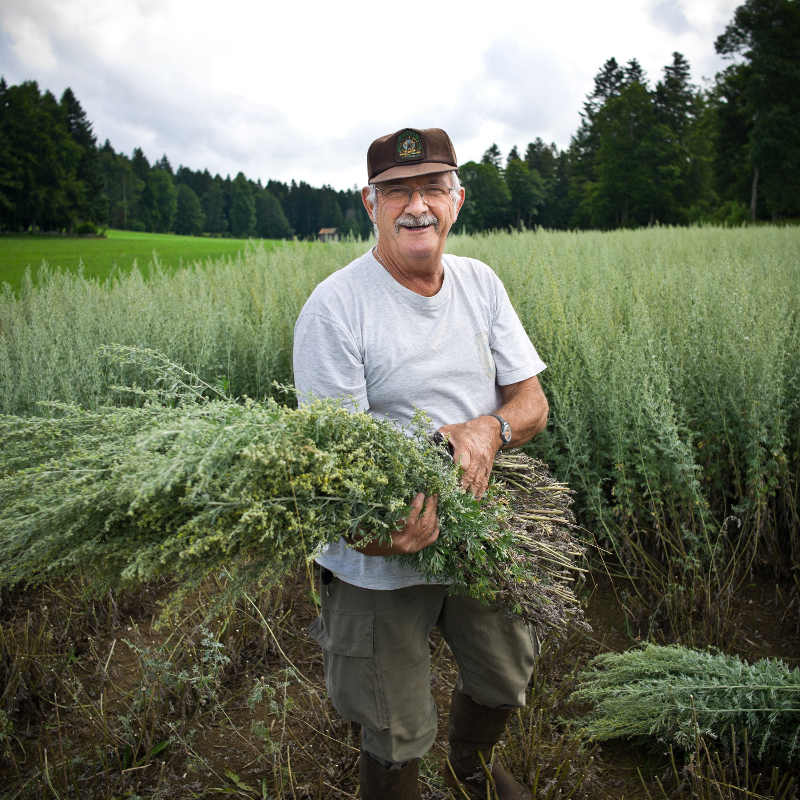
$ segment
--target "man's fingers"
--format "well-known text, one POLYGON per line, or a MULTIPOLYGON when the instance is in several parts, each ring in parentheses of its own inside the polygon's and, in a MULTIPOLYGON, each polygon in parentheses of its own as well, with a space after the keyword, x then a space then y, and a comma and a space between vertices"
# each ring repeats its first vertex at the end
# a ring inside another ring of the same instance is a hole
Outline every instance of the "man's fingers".
POLYGON ((433 495, 427 498, 421 491, 412 499, 406 519, 405 530, 430 528, 433 523, 438 521, 436 516, 438 500, 438 495, 433 495))
POLYGON ((424 509, 421 515, 428 519, 435 518, 437 511, 438 499, 438 495, 432 495, 426 498, 424 509))
POLYGON ((411 503, 404 527, 394 533, 392 548, 395 553, 411 553, 416 552, 433 543, 439 536, 439 523, 437 513, 438 495, 427 497, 422 493, 417 493, 411 503))
POLYGON ((454 461, 462 467, 461 486, 479 499, 484 495, 487 489, 495 455, 496 421, 482 417, 462 423, 444 426, 438 430, 446 436, 454 448, 454 461))
POLYGON ((488 487, 489 477, 491 473, 491 465, 480 465, 476 462, 473 470, 465 473, 462 477, 461 484, 464 489, 472 492, 478 499, 483 495, 488 487))
POLYGON ((425 502, 425 496, 423 492, 418 492, 412 500, 410 508, 412 512, 416 512, 417 516, 421 513, 425 502))

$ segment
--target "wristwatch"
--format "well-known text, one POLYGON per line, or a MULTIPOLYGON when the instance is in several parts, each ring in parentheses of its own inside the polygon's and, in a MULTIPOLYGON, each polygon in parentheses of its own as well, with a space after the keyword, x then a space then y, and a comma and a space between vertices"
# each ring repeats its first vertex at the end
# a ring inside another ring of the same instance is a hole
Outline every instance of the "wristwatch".
POLYGON ((512 432, 510 424, 500 416, 496 414, 488 414, 498 420, 500 427, 500 436, 504 445, 508 444, 511 440, 512 432))

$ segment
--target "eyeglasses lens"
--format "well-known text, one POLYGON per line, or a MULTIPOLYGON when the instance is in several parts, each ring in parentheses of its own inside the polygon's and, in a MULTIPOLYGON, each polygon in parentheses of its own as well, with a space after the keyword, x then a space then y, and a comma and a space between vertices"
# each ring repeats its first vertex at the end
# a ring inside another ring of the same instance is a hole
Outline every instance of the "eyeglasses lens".
POLYGON ((380 190, 391 204, 401 204, 406 205, 410 203, 414 194, 419 192, 424 202, 429 202, 439 200, 446 196, 450 190, 448 187, 438 184, 433 184, 422 187, 415 188, 402 186, 395 186, 380 190))

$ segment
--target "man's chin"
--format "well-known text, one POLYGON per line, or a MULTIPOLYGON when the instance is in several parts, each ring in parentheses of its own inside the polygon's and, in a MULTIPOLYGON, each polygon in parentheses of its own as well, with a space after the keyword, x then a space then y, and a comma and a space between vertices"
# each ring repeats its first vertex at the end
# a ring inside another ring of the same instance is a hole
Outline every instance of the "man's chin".
POLYGON ((401 259, 407 259, 412 261, 427 260, 437 255, 440 248, 439 238, 418 236, 414 237, 408 237, 401 241, 396 251, 401 259))

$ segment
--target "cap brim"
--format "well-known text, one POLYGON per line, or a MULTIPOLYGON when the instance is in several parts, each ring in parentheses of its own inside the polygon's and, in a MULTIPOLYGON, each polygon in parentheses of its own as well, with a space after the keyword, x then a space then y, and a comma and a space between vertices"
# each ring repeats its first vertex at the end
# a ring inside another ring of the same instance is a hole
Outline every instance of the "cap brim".
POLYGON ((379 173, 369 180, 370 184, 427 174, 455 171, 457 168, 451 164, 436 162, 421 162, 423 163, 410 164, 392 167, 379 173))

